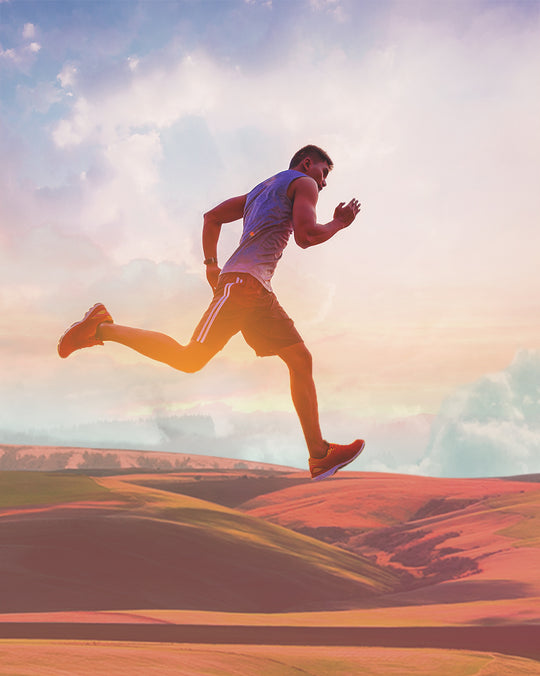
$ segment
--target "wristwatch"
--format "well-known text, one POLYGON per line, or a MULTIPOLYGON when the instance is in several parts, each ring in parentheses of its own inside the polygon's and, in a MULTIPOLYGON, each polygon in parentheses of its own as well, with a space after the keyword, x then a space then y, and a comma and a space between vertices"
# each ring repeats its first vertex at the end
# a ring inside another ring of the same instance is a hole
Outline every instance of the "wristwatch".
POLYGON ((218 261, 216 257, 209 257, 204 260, 204 265, 218 264, 217 263, 218 261))

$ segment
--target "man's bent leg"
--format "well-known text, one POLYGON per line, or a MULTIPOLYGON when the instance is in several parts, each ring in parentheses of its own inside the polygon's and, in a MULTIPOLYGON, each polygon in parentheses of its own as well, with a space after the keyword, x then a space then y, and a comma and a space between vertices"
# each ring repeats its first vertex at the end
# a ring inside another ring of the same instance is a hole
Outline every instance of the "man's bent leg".
POLYGON ((203 344, 191 342, 185 347, 166 334, 109 323, 99 324, 96 335, 99 340, 117 342, 136 351, 145 356, 168 365, 178 370, 188 373, 192 373, 201 369, 214 356, 215 352, 203 344))
POLYGON ((319 458, 326 455, 328 444, 323 440, 320 428, 317 395, 312 373, 312 358, 310 353, 303 342, 282 349, 277 355, 288 365, 290 376, 290 382, 292 399, 303 430, 309 453, 311 458, 319 458))

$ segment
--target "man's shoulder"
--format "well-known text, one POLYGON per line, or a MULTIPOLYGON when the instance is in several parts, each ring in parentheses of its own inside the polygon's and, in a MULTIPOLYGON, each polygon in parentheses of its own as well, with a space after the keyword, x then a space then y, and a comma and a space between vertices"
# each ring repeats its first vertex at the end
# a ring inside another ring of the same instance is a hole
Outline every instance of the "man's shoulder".
POLYGON ((289 183, 288 194, 290 198, 294 198, 299 193, 318 196, 318 186, 316 181, 311 177, 300 172, 295 172, 299 175, 289 183))

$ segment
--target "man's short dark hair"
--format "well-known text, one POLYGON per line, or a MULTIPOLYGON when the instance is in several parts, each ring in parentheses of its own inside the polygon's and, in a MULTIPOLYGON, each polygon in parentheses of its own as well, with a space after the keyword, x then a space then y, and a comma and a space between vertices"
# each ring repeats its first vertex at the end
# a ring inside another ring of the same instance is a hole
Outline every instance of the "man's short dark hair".
POLYGON ((306 145, 295 153, 290 162, 289 169, 291 169, 299 165, 307 156, 316 162, 326 162, 331 170, 334 167, 333 162, 327 153, 319 147, 315 145, 306 145))

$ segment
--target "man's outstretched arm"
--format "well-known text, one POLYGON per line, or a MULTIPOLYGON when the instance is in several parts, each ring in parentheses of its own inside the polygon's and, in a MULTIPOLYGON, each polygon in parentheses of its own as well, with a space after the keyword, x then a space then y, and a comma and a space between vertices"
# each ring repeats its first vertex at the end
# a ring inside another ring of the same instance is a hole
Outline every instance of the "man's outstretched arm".
POLYGON ((217 246, 221 230, 222 224, 235 221, 243 217, 244 210, 246 199, 246 195, 234 197, 223 202, 204 214, 202 240, 205 260, 214 258, 216 262, 207 264, 206 276, 209 283, 214 290, 217 285, 217 281, 221 270, 217 262, 217 246))
POLYGON ((360 204, 356 199, 352 199, 348 204, 342 202, 335 208, 333 220, 325 224, 318 224, 316 218, 316 206, 318 198, 318 187, 315 181, 309 177, 296 179, 293 184, 294 188, 293 197, 293 224, 295 241, 301 248, 306 248, 323 243, 335 235, 338 231, 347 227, 353 222, 360 209, 360 204))

